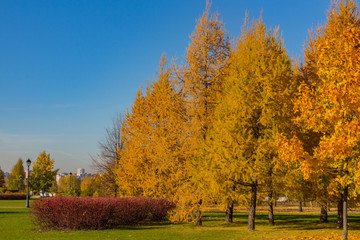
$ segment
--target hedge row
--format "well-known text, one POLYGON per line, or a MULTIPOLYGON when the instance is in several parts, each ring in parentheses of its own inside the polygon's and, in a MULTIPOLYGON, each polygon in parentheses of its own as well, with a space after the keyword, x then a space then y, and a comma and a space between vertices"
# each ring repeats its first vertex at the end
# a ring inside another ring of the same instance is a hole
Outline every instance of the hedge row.
POLYGON ((5 194, 0 194, 0 200, 22 200, 26 199, 26 194, 24 193, 7 193, 5 194))
POLYGON ((127 198, 86 197, 57 197, 53 198, 49 198, 36 200, 33 205, 31 210, 32 218, 34 224, 44 228, 57 229, 69 229, 73 230, 88 229, 94 230, 112 228, 121 225, 131 225, 136 224, 148 218, 154 221, 161 221, 166 219, 168 212, 176 206, 173 203, 165 199, 139 197, 127 198))

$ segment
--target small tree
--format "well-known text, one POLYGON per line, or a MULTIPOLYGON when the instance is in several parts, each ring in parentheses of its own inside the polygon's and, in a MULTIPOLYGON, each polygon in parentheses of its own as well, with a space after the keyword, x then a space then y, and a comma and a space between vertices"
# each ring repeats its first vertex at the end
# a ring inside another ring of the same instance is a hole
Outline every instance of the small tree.
POLYGON ((69 192, 71 189, 75 189, 80 192, 80 187, 81 181, 78 179, 73 175, 68 175, 68 176, 61 178, 60 178, 57 189, 58 189, 58 192, 62 193, 69 192), (70 180, 71 178, 71 182, 70 180))
POLYGON ((24 176, 25 176, 23 164, 23 161, 20 157, 17 162, 12 169, 10 173, 8 187, 9 190, 19 190, 24 188, 24 176))
POLYGON ((81 182, 80 189, 81 187, 81 195, 84 196, 93 196, 96 190, 96 185, 94 180, 95 179, 88 176, 86 176, 81 182))
POLYGON ((46 154, 45 150, 39 154, 39 155, 35 163, 34 162, 33 170, 30 177, 31 187, 34 191, 41 192, 39 191, 43 189, 46 191, 50 188, 52 184, 59 169, 53 170, 54 159, 50 160, 50 154, 46 154))

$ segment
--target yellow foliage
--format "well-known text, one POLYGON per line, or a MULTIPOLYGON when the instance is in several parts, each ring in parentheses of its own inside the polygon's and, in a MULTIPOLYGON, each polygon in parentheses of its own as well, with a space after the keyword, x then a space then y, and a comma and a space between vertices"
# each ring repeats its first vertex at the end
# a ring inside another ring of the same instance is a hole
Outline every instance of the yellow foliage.
POLYGON ((211 188, 215 189, 223 202, 230 200, 239 201, 249 192, 244 188, 251 186, 256 180, 259 185, 265 183, 271 192, 273 187, 279 183, 284 167, 279 165, 276 141, 278 133, 289 135, 291 125, 292 107, 291 99, 296 88, 292 78, 292 71, 291 62, 283 46, 282 41, 276 30, 267 30, 261 19, 249 26, 245 25, 235 50, 230 59, 230 64, 224 87, 222 99, 215 109, 213 120, 204 148, 206 157, 203 164, 207 170, 203 171, 204 179, 209 179, 211 188), (274 172, 279 176, 276 181, 274 172))
POLYGON ((118 184, 122 191, 128 196, 140 196, 173 197, 182 183, 188 179, 187 167, 184 156, 185 137, 183 133, 184 125, 185 110, 183 100, 179 92, 177 92, 171 82, 172 75, 171 68, 165 68, 166 58, 163 57, 160 64, 160 71, 155 82, 147 86, 145 96, 140 89, 138 93, 131 111, 126 114, 122 130, 124 147, 121 151, 120 158, 117 164, 116 172, 118 184))
POLYGON ((58 183, 58 192, 61 193, 65 192, 66 190, 70 189, 70 177, 71 179, 71 188, 75 188, 80 190, 80 185, 81 183, 79 179, 78 179, 73 175, 68 175, 68 176, 60 178, 59 182, 58 183))

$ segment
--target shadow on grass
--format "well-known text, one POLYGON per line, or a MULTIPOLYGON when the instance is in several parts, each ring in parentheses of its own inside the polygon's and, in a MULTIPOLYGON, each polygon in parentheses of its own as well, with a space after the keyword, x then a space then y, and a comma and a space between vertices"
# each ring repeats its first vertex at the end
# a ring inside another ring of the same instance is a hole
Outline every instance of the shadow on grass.
POLYGON ((8 209, 0 209, 0 214, 27 214, 30 212, 27 209, 23 208, 10 208, 8 209))
POLYGON ((23 214, 23 212, 22 212, 16 211, 18 212, 12 211, 0 211, 0 214, 23 214))
MULTIPOLYGON (((331 229, 336 229, 337 221, 337 215, 333 214, 328 214, 328 223, 319 223, 320 214, 307 214, 285 213, 274 213, 275 221, 274 229, 281 230, 308 230, 331 229)), ((233 227, 242 226, 247 223, 248 217, 247 213, 235 213, 233 219, 235 223, 229 224, 225 224, 225 214, 220 212, 214 212, 210 213, 204 213, 204 222, 211 221, 217 222, 213 227, 217 227, 219 221, 223 221, 222 226, 226 226, 233 227)), ((349 229, 352 230, 360 230, 360 215, 349 215, 348 217, 349 229)), ((267 213, 257 213, 256 216, 256 226, 268 226, 268 217, 267 213)), ((213 226, 211 225, 209 227, 213 226)))
MULTIPOLYGON (((113 228, 111 229, 119 229, 134 230, 138 230, 155 229, 160 229, 166 227, 170 225, 174 225, 172 223, 167 221, 163 222, 154 222, 148 221, 150 222, 143 222, 136 225, 120 225, 113 228)), ((178 225, 182 225, 182 223, 180 224, 176 224, 178 225)))

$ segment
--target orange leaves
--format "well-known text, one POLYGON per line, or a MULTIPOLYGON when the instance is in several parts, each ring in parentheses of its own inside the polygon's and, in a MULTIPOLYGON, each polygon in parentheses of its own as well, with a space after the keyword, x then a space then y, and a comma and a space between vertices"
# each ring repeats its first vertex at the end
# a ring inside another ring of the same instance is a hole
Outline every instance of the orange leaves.
POLYGON ((335 2, 328 14, 328 21, 324 27, 319 28, 316 36, 312 38, 305 50, 305 63, 300 70, 302 83, 298 97, 295 101, 295 109, 298 115, 294 121, 300 128, 322 134, 318 143, 312 146, 313 150, 308 159, 303 162, 311 163, 308 172, 304 171, 305 163, 301 162, 304 176, 309 174, 321 175, 328 179, 328 191, 335 194, 339 189, 352 184, 358 173, 360 148, 359 150, 360 132, 360 99, 360 63, 359 59, 360 33, 359 10, 354 1, 345 1, 335 2))

